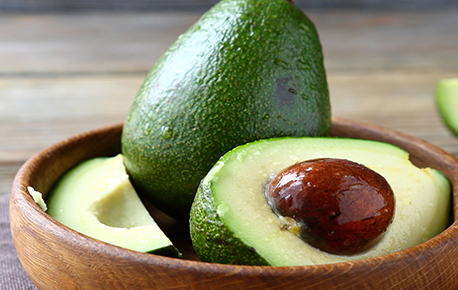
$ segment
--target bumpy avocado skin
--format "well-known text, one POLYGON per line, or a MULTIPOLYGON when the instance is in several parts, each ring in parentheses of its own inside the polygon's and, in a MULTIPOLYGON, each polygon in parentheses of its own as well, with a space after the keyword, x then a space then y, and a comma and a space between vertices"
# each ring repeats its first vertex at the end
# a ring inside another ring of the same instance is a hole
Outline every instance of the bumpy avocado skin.
POLYGON ((244 243, 231 231, 226 227, 219 217, 217 211, 211 191, 211 183, 206 184, 201 184, 196 193, 196 199, 192 206, 190 216, 193 216, 190 220, 190 235, 193 242, 193 247, 201 261, 217 263, 244 265, 269 265, 269 263, 257 253, 255 248, 249 246, 244 243))
POLYGON ((331 111, 321 46, 315 27, 303 12, 285 0, 223 0, 206 13, 203 17, 177 40, 152 68, 134 101, 124 125, 122 140, 122 152, 125 157, 125 165, 137 191, 148 198, 158 207, 173 216, 187 218, 191 204, 200 181, 220 156, 236 146, 259 139, 284 136, 320 136, 329 134, 331 126, 331 111))

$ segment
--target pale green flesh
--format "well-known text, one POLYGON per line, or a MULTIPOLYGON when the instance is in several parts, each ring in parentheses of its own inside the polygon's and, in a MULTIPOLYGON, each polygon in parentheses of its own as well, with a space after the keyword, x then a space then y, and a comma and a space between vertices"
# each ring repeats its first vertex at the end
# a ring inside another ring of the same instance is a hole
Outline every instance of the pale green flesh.
POLYGON ((258 254, 267 260, 269 264, 277 266, 298 265, 308 265, 340 262, 378 256, 410 247, 425 241, 438 234, 446 228, 448 221, 451 188, 449 182, 442 173, 431 169, 420 169, 412 165, 408 159, 408 154, 399 148, 388 144, 361 140, 325 138, 284 138, 256 142, 248 146, 242 146, 225 155, 202 182, 211 184, 211 189, 219 216, 226 226, 247 245, 254 248, 258 254), (393 189, 396 200, 396 208, 393 222, 378 244, 365 253, 349 256, 332 255, 321 251, 309 245, 290 232, 282 229, 278 218, 267 203, 264 194, 264 188, 271 176, 297 162, 324 157, 348 159, 363 164, 384 176, 393 189))
POLYGON ((115 157, 91 159, 78 165, 64 175, 52 190, 47 200, 48 208, 47 213, 61 223, 81 233, 108 243, 140 252, 151 252, 157 249, 172 247, 172 243, 165 235, 150 215, 133 188, 125 171, 121 154, 115 157))
POLYGON ((442 80, 438 83, 436 91, 436 101, 439 112, 444 122, 447 126, 454 134, 458 136, 458 78, 454 79, 448 79, 442 80))

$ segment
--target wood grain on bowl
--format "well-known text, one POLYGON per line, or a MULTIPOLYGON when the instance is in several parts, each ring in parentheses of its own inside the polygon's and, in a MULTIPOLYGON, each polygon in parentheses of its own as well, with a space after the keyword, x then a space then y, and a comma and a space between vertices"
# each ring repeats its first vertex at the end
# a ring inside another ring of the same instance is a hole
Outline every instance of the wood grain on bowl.
MULTIPOLYGON (((10 201, 10 216, 13 239, 22 265, 33 282, 41 289, 251 289, 443 289, 458 289, 458 267, 455 263, 455 258, 458 254, 458 226, 455 222, 439 235, 417 246, 391 254, 359 261, 313 266, 271 267, 240 266, 205 263, 193 260, 171 258, 131 251, 104 243, 78 233, 62 225, 51 218, 35 203, 27 191, 27 186, 31 186, 46 195, 60 175, 81 161, 96 156, 112 156, 120 151, 120 136, 123 125, 119 124, 111 127, 102 128, 73 137, 44 150, 23 165, 15 178, 10 201)), ((342 119, 333 119, 333 136, 371 139, 393 143, 409 151, 414 164, 426 165, 442 171, 452 181, 455 221, 457 216, 456 203, 458 191, 458 160, 451 155, 427 143, 396 131, 342 119)), ((181 237, 186 240, 188 233, 183 233, 181 237)), ((176 232, 178 240, 181 234, 176 232)))

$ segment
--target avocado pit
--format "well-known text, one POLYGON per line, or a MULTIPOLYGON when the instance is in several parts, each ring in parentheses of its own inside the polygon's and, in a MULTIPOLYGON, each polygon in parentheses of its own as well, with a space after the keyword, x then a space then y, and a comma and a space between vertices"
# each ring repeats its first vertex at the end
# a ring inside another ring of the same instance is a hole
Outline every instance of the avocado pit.
POLYGON ((315 247, 331 254, 350 255, 362 252, 374 245, 392 222, 395 208, 395 201, 393 191, 384 177, 363 165, 345 159, 321 158, 297 163, 283 170, 271 179, 266 187, 266 199, 278 216, 294 220, 299 228, 292 227, 304 241, 315 247))

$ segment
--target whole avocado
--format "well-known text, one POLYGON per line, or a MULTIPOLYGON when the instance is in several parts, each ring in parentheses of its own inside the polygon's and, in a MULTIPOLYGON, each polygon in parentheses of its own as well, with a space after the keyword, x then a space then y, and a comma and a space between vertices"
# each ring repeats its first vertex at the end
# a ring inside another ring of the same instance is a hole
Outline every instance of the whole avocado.
POLYGON ((125 122, 122 135, 122 150, 127 170, 137 191, 166 213, 177 218, 187 218, 197 188, 201 180, 220 157, 236 146, 260 139, 285 136, 325 136, 331 132, 331 108, 321 46, 315 26, 302 11, 286 0, 223 0, 212 8, 173 44, 157 62, 147 76, 134 101, 125 122))

